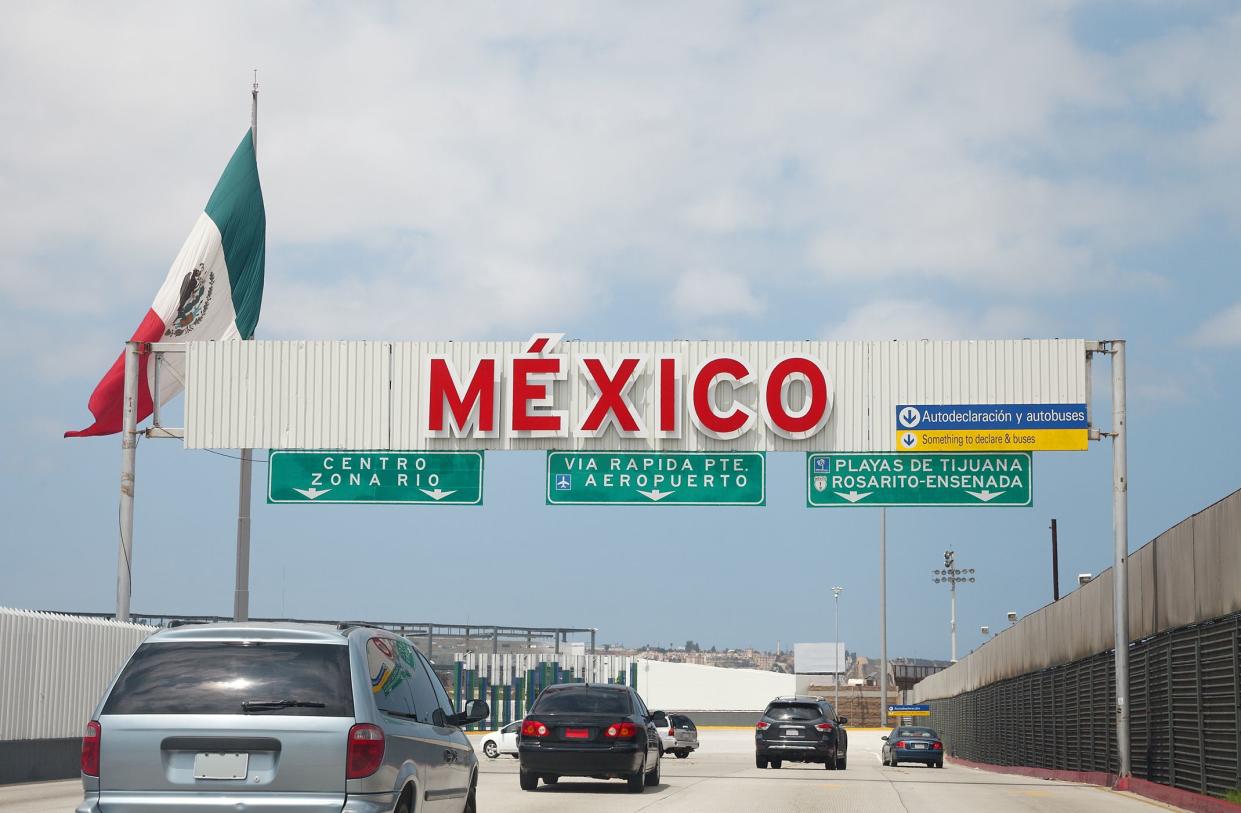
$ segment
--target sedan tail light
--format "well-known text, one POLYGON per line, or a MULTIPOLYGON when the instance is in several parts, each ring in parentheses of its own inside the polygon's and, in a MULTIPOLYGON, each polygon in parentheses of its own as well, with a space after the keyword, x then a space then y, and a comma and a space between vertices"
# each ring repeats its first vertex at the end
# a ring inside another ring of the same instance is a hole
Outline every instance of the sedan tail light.
POLYGON ((764 721, 760 721, 756 723, 756 729, 760 731, 766 730, 770 727, 770 723, 764 721))
POLYGON ((385 738, 382 729, 373 724, 356 724, 349 730, 347 744, 346 779, 358 779, 370 776, 376 772, 382 763, 385 750, 385 738))
POLYGON ((932 744, 932 750, 943 750, 943 747, 942 743, 937 741, 932 744))
POLYGON ((529 719, 522 722, 521 736, 526 737, 540 738, 549 736, 550 732, 546 724, 536 720, 529 719))
POLYGON ((830 733, 833 729, 833 725, 830 723, 821 723, 814 725, 817 731, 830 733))
POLYGON ((895 745, 896 748, 905 748, 906 744, 904 740, 899 740, 895 745))
POLYGON ((635 737, 637 733, 637 726, 633 723, 626 720, 621 722, 613 723, 604 730, 604 736, 609 739, 631 739, 635 737))
POLYGON ((83 774, 98 778, 100 771, 101 731, 100 723, 92 720, 88 723, 82 740, 80 760, 80 767, 83 774))

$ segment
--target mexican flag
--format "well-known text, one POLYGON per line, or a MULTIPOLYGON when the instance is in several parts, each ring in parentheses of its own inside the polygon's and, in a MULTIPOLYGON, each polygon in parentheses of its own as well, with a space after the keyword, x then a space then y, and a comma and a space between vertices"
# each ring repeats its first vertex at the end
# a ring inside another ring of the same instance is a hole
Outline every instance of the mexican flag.
MULTIPOLYGON (((177 256, 151 306, 131 340, 142 342, 175 342, 252 339, 259 315, 263 289, 265 253, 265 214, 252 135, 248 130, 221 176, 205 208, 177 256)), ((106 373, 89 398, 88 407, 96 421, 84 430, 65 432, 66 437, 106 435, 121 432, 124 367, 123 353, 106 373)), ((155 396, 161 405, 181 390, 183 355, 167 354, 161 364, 160 393, 153 393, 154 369, 148 366, 149 354, 139 355, 138 422, 150 415, 155 396)))

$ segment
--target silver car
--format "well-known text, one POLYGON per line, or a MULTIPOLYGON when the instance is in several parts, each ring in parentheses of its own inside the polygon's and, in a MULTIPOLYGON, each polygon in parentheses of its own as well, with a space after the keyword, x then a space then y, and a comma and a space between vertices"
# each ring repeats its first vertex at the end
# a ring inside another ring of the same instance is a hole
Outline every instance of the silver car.
POLYGON ((458 714, 427 660, 407 640, 384 630, 352 626, 240 623, 185 626, 159 631, 140 646, 106 692, 87 727, 82 750, 83 801, 77 813, 272 811, 283 813, 474 813, 478 760, 460 726, 483 719, 489 712, 485 701, 472 701, 458 714))

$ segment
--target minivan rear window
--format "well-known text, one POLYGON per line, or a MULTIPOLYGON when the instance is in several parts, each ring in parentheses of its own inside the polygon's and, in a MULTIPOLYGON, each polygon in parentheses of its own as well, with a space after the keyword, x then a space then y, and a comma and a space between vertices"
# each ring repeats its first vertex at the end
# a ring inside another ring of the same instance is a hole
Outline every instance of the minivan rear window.
POLYGON ((536 702, 530 713, 579 713, 628 715, 632 711, 627 691, 586 688, 581 689, 559 690, 543 693, 536 702))
POLYGON ((765 715, 773 720, 794 721, 807 721, 820 718, 822 713, 818 706, 802 704, 781 704, 771 706, 765 715))
POLYGON ((126 666, 103 707, 103 714, 270 714, 301 716, 354 716, 347 645, 261 642, 195 642, 143 643, 126 666), (264 701, 306 703, 311 705, 253 706, 264 701), (248 712, 242 705, 249 700, 253 708, 248 712))

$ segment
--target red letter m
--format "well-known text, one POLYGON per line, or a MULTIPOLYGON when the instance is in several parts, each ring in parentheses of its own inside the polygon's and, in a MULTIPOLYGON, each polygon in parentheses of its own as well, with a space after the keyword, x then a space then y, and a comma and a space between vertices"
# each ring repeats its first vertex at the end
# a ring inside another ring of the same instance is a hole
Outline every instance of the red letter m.
POLYGON ((460 437, 471 435, 486 436, 496 432, 496 400, 495 395, 499 369, 495 358, 487 357, 478 359, 464 394, 461 393, 462 384, 451 359, 445 356, 429 356, 427 369, 428 415, 427 430, 434 434, 450 434, 460 437), (445 406, 452 417, 452 424, 445 428, 445 406))

